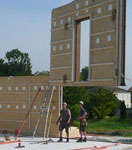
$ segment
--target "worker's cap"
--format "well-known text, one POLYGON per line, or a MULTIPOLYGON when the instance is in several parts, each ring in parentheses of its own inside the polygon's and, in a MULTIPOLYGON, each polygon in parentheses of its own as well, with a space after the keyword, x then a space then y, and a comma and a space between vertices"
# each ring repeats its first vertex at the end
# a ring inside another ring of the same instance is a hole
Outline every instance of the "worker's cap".
POLYGON ((79 105, 80 104, 84 105, 83 101, 79 101, 79 105))
POLYGON ((67 106, 67 103, 65 102, 64 101, 63 105, 67 106))

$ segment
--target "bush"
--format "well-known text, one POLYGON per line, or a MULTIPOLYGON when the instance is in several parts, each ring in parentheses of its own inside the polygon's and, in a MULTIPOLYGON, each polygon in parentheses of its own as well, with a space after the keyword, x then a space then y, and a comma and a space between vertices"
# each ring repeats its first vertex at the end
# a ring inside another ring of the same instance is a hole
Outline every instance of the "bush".
POLYGON ((78 127, 79 129, 80 123, 81 122, 74 120, 72 124, 72 126, 78 127))
POLYGON ((121 101, 120 104, 120 119, 125 120, 127 118, 127 114, 125 102, 123 101, 121 101))
POLYGON ((116 113, 119 106, 118 100, 115 96, 110 90, 103 88, 97 88, 95 93, 91 93, 90 95, 90 99, 89 104, 87 104, 89 112, 89 118, 92 119, 99 119, 97 120, 103 119, 107 116, 114 116, 116 113))
POLYGON ((78 120, 78 118, 80 114, 79 108, 78 104, 74 104, 76 105, 70 107, 69 109, 71 110, 71 116, 72 114, 71 122, 73 123, 74 120, 78 120))

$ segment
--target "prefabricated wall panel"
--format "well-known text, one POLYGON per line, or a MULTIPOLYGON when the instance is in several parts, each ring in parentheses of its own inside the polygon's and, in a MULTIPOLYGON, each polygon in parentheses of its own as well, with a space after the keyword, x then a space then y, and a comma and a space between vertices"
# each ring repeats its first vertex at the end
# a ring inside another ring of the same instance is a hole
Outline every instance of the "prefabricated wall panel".
MULTIPOLYGON (((29 135, 33 135, 34 130, 38 119, 40 114, 40 110, 42 103, 44 99, 44 95, 49 84, 49 77, 47 76, 35 76, 27 77, 23 76, 25 77, 0 77, 0 130, 1 132, 7 129, 8 133, 15 133, 15 130, 20 128, 21 125, 28 110, 36 95, 39 88, 41 88, 41 92, 40 92, 32 109, 25 124, 21 134, 29 135)), ((58 126, 56 125, 56 121, 58 118, 60 110, 60 89, 57 85, 54 91, 52 100, 51 107, 54 107, 56 109, 51 108, 52 112, 52 118, 51 122, 50 133, 49 133, 51 137, 57 137, 58 135, 58 126)), ((37 135, 39 135, 43 136, 44 132, 46 113, 46 109, 44 109, 44 112, 39 124, 37 132, 37 135)), ((51 93, 50 95, 49 93, 46 104, 45 106, 49 106, 48 105, 51 93)), ((52 86, 50 87, 51 89, 49 90, 52 90, 52 86)))
POLYGON ((75 86, 78 83, 79 86, 80 62, 80 22, 89 18, 90 22, 90 29, 86 28, 86 30, 90 30, 90 36, 89 34, 90 40, 90 54, 89 58, 90 62, 89 71, 89 80, 84 85, 92 86, 96 86, 100 85, 105 86, 124 85, 125 83, 124 79, 125 71, 125 36, 126 14, 126 0, 76 0, 72 2, 59 8, 53 9, 52 13, 51 34, 51 57, 50 64, 51 62, 50 70, 51 76, 50 74, 50 79, 53 84, 63 83, 64 75, 66 80, 66 85, 71 84, 75 86))

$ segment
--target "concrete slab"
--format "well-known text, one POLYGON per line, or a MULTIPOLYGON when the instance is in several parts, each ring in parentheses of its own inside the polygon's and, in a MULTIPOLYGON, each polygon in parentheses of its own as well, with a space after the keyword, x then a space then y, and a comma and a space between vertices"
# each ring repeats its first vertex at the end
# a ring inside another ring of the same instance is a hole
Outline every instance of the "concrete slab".
MULTIPOLYGON (((61 143, 57 143, 57 139, 53 139, 54 142, 53 143, 51 142, 48 144, 38 143, 43 140, 41 139, 43 138, 37 138, 33 139, 30 137, 24 137, 19 139, 22 141, 22 145, 26 146, 24 147, 26 148, 21 148, 19 149, 30 150, 45 150, 43 149, 50 150, 105 150, 132 150, 132 145, 124 144, 119 143, 118 145, 112 143, 104 142, 89 141, 85 143, 77 143, 76 140, 71 140, 69 141, 71 142, 67 143, 65 141, 61 143)), ((10 144, 0 145, 0 149, 3 150, 17 150, 16 146, 19 144, 15 143, 12 143, 14 144, 10 144)))
POLYGON ((132 138, 131 137, 127 137, 113 136, 90 136, 87 138, 91 141, 105 142, 117 143, 120 142, 124 144, 132 144, 132 138))

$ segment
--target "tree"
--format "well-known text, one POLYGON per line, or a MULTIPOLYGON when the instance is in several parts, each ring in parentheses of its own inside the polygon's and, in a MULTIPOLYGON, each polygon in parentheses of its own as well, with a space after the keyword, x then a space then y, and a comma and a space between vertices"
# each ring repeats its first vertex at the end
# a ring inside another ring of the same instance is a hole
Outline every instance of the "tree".
POLYGON ((50 74, 50 72, 48 71, 38 71, 33 74, 36 76, 49 76, 50 74))
POLYGON ((101 88, 97 88, 95 93, 91 93, 90 96, 90 100, 88 106, 87 104, 87 108, 89 111, 89 116, 91 119, 95 118, 99 119, 103 119, 107 116, 114 116, 117 111, 119 104, 119 102, 115 95, 110 90, 103 88, 99 87, 101 88))
POLYGON ((117 111, 119 106, 119 102, 115 95, 114 96, 113 92, 107 89, 103 88, 95 88, 95 91, 91 92, 90 93, 89 88, 83 87, 64 87, 64 89, 63 100, 68 103, 68 106, 70 110, 71 108, 72 116, 72 121, 77 119, 77 118, 79 115, 79 110, 78 103, 79 101, 83 101, 85 105, 85 108, 88 113, 89 120, 90 119, 103 119, 107 116, 113 116, 115 115, 117 111))
POLYGON ((83 68, 82 69, 80 75, 80 80, 85 81, 89 80, 88 79, 88 75, 89 71, 88 73, 89 68, 87 67, 83 68))
POLYGON ((63 95, 63 99, 66 103, 67 101, 68 107, 71 111, 72 115, 72 121, 77 119, 79 115, 79 111, 78 102, 80 101, 84 101, 85 105, 89 100, 89 93, 87 89, 88 88, 82 87, 64 87, 63 95))
POLYGON ((7 72, 5 63, 3 59, 0 59, 0 76, 6 76, 6 72, 7 72))
POLYGON ((125 102, 123 101, 121 101, 120 104, 120 119, 124 120, 125 119, 127 118, 127 114, 125 102))
POLYGON ((0 74, 2 76, 25 76, 32 75, 32 71, 31 68, 32 68, 30 60, 28 53, 23 53, 19 50, 18 49, 14 49, 6 53, 4 61, 2 58, 0 62, 0 63, 2 70, 0 74))

